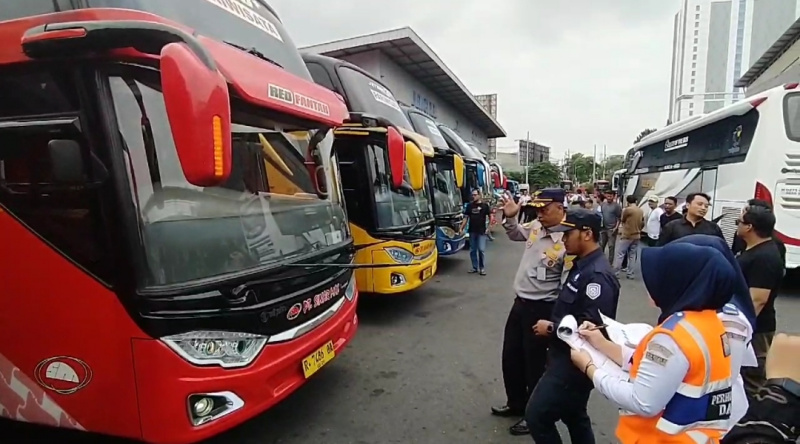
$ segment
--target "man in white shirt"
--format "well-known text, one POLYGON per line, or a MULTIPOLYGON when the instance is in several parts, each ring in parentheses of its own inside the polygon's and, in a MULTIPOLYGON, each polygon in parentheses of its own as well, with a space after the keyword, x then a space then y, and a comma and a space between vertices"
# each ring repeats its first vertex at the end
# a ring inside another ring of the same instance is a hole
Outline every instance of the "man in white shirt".
POLYGON ((648 204, 650 211, 645 217, 645 232, 647 236, 645 240, 647 246, 656 246, 661 230, 660 218, 664 211, 659 205, 659 197, 654 195, 649 197, 648 204))

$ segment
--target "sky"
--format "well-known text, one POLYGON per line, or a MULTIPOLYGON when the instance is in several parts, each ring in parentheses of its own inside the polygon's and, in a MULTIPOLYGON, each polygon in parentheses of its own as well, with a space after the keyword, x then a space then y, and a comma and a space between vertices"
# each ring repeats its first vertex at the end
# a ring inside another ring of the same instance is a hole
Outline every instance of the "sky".
POLYGON ((598 145, 598 157, 606 144, 608 154, 624 154, 640 131, 648 127, 661 128, 667 121, 671 63, 673 18, 679 7, 679 0, 572 0, 568 2, 547 0, 417 0, 413 2, 384 0, 338 0, 332 3, 313 0, 269 0, 299 47, 409 26, 429 45, 473 94, 498 93, 498 120, 508 134, 508 138, 498 140, 498 147, 514 146, 514 139, 524 139, 529 130, 531 140, 551 147, 551 158, 561 158, 567 151, 592 154, 594 144, 598 145))

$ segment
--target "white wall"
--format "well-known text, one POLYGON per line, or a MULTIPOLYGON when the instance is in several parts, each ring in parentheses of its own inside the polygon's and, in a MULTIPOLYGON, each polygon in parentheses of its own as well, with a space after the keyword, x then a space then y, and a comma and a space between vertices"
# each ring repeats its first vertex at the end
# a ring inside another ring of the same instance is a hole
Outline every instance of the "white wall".
POLYGON ((472 143, 484 153, 488 153, 488 140, 485 134, 455 109, 441 99, 432 91, 423 85, 378 50, 343 57, 341 58, 358 66, 379 78, 393 93, 397 100, 407 105, 428 105, 419 107, 424 111, 433 114, 437 121, 453 129, 465 140, 472 143))

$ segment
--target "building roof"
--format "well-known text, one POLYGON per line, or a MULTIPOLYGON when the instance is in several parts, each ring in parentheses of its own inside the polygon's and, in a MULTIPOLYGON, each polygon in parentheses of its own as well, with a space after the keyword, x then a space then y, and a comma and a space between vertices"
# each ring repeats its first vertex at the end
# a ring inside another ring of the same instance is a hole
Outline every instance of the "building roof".
POLYGON ((506 137, 506 133, 499 123, 480 105, 473 95, 436 54, 410 27, 398 29, 346 39, 300 48, 300 50, 316 53, 336 58, 344 58, 348 56, 375 50, 379 50, 408 73, 467 118, 490 138, 506 137))
POLYGON ((736 81, 734 87, 749 87, 796 42, 800 39, 800 19, 797 19, 784 33, 750 68, 741 78, 736 81))

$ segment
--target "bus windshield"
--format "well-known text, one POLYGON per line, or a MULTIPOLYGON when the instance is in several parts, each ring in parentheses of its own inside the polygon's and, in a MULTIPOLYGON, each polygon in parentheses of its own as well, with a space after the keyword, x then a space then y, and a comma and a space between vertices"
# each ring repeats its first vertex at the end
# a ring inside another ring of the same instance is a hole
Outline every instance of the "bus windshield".
POLYGON ((466 159, 482 159, 482 156, 474 151, 455 131, 447 127, 443 126, 439 126, 440 132, 447 135, 452 141, 456 146, 452 147, 457 151, 466 159))
POLYGON ((414 112, 410 112, 409 115, 414 128, 414 131, 428 138, 431 142, 433 147, 437 149, 447 149, 448 147, 447 143, 439 130, 435 122, 421 114, 414 112))
POLYGON ((392 93, 389 89, 361 72, 346 66, 339 66, 337 70, 348 100, 350 110, 366 113, 385 118, 394 125, 413 131, 412 127, 392 93))
POLYGON ((433 215, 429 197, 430 191, 428 183, 421 191, 415 191, 408 185, 409 181, 407 167, 404 176, 404 184, 398 190, 391 186, 388 159, 388 153, 384 145, 378 144, 367 145, 367 164, 373 184, 372 188, 377 212, 377 229, 394 230, 421 224, 432 219, 433 215))
POLYGON ((436 156, 432 159, 430 159, 426 162, 427 168, 427 174, 433 183, 434 205, 434 216, 454 215, 461 212, 463 203, 461 192, 456 186, 455 175, 452 165, 452 158, 449 156, 436 156))
MULTIPOLYGON (((287 260, 298 259, 346 242, 348 238, 345 214, 339 202, 318 199, 311 176, 300 155, 313 131, 283 132, 275 129, 279 124, 254 113, 236 100, 232 101, 233 125, 232 166, 229 180, 218 186, 202 188, 189 184, 183 174, 174 143, 156 71, 128 66, 117 66, 106 71, 120 134, 124 142, 132 199, 138 211, 138 227, 147 265, 142 284, 148 287, 170 285, 274 266, 287 260), (152 128, 142 128, 142 122, 149 122, 152 128)), ((333 137, 329 136, 320 143, 330 145, 333 137)))
MULTIPOLYGON (((264 0, 88 0, 88 5, 92 7, 121 8, 145 11, 185 25, 196 30, 199 34, 243 48, 254 49, 276 64, 295 75, 304 79, 311 80, 310 75, 293 41, 280 22, 264 0)), ((19 3, 44 3, 40 0, 26 0, 19 3)), ((51 6, 57 2, 46 0, 51 6)), ((6 15, 0 11, 0 16, 6 15)))

